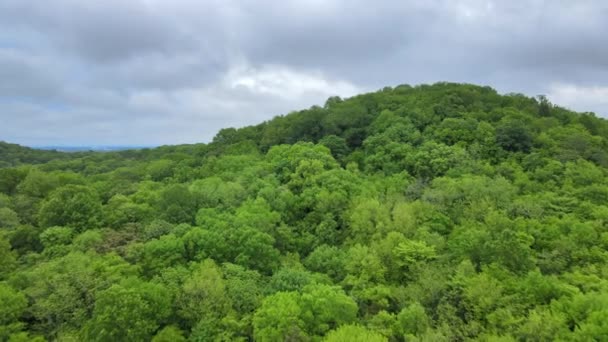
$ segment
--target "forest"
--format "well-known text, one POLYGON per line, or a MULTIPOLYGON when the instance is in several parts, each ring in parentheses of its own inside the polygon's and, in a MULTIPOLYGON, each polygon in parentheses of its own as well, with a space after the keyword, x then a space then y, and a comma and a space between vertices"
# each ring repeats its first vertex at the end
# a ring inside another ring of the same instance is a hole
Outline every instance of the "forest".
POLYGON ((211 142, 114 152, 77 152, 42 151, 0 142, 0 341, 168 341, 316 341, 339 342, 421 341, 608 341, 608 122, 592 113, 577 113, 553 104, 546 97, 499 93, 493 88, 467 84, 438 83, 414 86, 402 85, 348 98, 330 97, 323 105, 283 115, 254 126, 222 129, 211 142))

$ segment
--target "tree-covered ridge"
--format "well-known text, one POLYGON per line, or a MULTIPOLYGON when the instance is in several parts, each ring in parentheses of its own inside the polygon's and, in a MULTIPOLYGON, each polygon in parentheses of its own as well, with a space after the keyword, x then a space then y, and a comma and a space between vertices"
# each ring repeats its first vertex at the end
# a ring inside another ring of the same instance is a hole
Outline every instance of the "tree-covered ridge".
POLYGON ((423 341, 608 340, 608 181, 608 122, 591 114, 579 114, 553 105, 545 99, 513 94, 501 95, 489 87, 441 83, 414 87, 405 85, 347 99, 331 98, 324 105, 278 117, 260 125, 220 131, 211 143, 107 153, 90 153, 51 160, 45 164, 0 168, 0 340, 191 341, 423 341))
MULTIPOLYGON (((24 164, 36 164, 45 163, 57 159, 66 159, 72 156, 53 150, 38 150, 14 144, 7 143, 3 141, 0 141, 0 168, 16 166, 24 164)), ((80 152, 78 156, 82 155, 80 152)))

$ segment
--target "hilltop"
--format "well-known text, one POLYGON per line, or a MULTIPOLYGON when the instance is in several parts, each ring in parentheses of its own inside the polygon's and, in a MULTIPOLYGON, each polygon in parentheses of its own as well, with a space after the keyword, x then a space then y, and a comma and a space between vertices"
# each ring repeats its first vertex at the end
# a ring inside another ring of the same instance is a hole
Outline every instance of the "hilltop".
POLYGON ((321 106, 293 112, 253 126, 223 129, 208 143, 111 152, 66 153, 34 150, 4 143, 0 145, 0 309, 0 338, 17 340, 182 341, 346 341, 425 341, 602 340, 608 336, 606 321, 608 302, 608 122, 592 113, 577 113, 550 103, 546 98, 497 93, 493 88, 466 84, 440 83, 430 85, 390 87, 345 99, 331 97, 321 106))

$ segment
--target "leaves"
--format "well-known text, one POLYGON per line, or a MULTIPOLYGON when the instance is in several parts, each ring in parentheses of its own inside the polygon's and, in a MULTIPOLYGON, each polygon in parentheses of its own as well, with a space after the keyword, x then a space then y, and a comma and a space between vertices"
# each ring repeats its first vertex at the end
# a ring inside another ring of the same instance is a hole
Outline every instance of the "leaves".
POLYGON ((325 104, 282 116, 255 126, 222 129, 211 143, 173 146, 117 152, 64 154, 0 144, 0 340, 199 341, 420 341, 607 340, 608 265, 608 121, 589 114, 574 113, 545 101, 518 94, 501 95, 489 87, 446 83, 389 88, 347 99, 331 98, 325 104))

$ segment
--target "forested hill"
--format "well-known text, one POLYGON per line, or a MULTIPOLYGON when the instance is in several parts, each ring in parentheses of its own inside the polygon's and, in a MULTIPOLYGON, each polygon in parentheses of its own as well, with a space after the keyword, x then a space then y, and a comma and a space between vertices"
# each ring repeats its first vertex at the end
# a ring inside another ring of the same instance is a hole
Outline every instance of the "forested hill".
POLYGON ((53 160, 62 159, 66 159, 70 157, 75 157, 53 150, 38 150, 18 145, 0 141, 0 167, 10 167, 25 164, 36 164, 45 163, 53 160))
POLYGON ((210 143, 115 152, 72 154, 32 150, 1 144, 0 153, 0 340, 21 341, 415 341, 497 341, 608 340, 608 122, 589 113, 576 113, 539 99, 516 94, 501 95, 489 87, 442 83, 412 87, 404 85, 346 99, 331 98, 323 105, 281 116, 256 126, 221 130, 210 143))

